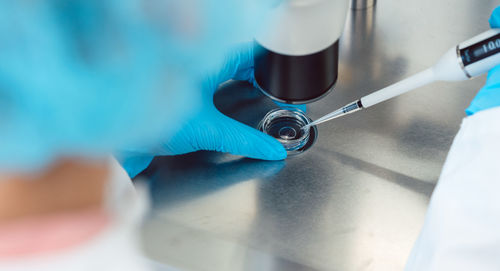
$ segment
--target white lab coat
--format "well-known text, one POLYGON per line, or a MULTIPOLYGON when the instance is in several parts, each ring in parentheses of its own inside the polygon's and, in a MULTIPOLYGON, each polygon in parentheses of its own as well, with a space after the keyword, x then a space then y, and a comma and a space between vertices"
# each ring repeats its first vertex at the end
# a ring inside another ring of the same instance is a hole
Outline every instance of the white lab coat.
POLYGON ((0 271, 6 270, 11 271, 90 271, 108 271, 112 270, 129 271, 162 270, 175 270, 168 267, 159 265, 145 258, 141 252, 139 238, 138 229, 143 215, 148 208, 146 189, 135 189, 129 177, 115 159, 109 159, 111 173, 107 199, 107 207, 113 215, 113 222, 102 232, 81 244, 62 251, 43 253, 34 256, 20 257, 12 259, 0 259, 0 271))
POLYGON ((500 108, 496 108, 482 111, 464 119, 459 132, 455 138, 442 171, 440 178, 433 193, 422 230, 414 246, 406 265, 406 271, 462 270, 473 271, 500 270, 500 108))

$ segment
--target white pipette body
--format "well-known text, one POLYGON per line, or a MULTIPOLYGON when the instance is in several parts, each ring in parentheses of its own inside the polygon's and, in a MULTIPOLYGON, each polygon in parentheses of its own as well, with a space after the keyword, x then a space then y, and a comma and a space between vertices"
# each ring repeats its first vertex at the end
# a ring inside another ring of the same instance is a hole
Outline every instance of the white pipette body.
POLYGON ((457 45, 446 52, 438 61, 434 66, 396 83, 365 96, 310 123, 303 127, 302 129, 361 110, 395 97, 412 90, 436 81, 456 81, 465 80, 483 74, 495 66, 500 64, 500 29, 491 29, 457 45))

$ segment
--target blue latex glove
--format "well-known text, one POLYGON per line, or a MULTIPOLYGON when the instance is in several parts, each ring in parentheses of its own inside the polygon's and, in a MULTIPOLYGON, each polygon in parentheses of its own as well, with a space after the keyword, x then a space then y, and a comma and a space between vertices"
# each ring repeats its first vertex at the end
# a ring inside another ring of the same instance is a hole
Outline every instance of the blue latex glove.
POLYGON ((182 123, 197 113, 200 90, 199 82, 194 80, 199 74, 219 67, 226 53, 238 41, 250 39, 258 29, 270 0, 163 0, 159 1, 141 0, 49 0, 45 1, 0 1, 0 172, 13 172, 42 169, 62 157, 77 157, 101 159, 114 151, 164 139, 174 134, 182 123))
MULTIPOLYGON (((500 106, 500 65, 490 70, 487 77, 486 84, 480 90, 476 96, 472 101, 470 105, 466 110, 467 115, 472 115, 480 111, 495 107, 500 106)), ((490 26, 493 28, 500 28, 500 7, 497 7, 493 12, 489 20, 490 26)))
MULTIPOLYGON (((217 110, 213 103, 213 97, 219 85, 229 79, 249 81, 255 85, 253 73, 253 45, 249 42, 231 53, 224 63, 218 74, 210 77, 202 83, 202 96, 203 100, 200 112, 193 118, 183 124, 181 130, 152 151, 122 153, 121 163, 132 178, 147 167, 155 155, 172 155, 183 154, 203 150, 225 152, 252 158, 267 160, 281 160, 287 158, 287 153, 281 144, 273 138, 257 130, 228 117, 217 110)), ((305 105, 300 108, 305 111, 305 105)))

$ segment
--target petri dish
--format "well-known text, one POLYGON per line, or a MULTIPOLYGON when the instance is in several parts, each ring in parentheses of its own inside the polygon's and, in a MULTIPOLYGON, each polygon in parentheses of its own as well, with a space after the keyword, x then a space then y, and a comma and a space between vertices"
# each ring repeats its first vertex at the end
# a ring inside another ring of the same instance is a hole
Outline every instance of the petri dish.
POLYGON ((300 153, 307 149, 304 147, 312 145, 311 141, 314 141, 316 137, 316 127, 312 127, 306 130, 300 129, 305 125, 313 121, 305 115, 304 112, 296 108, 289 107, 270 110, 260 122, 258 126, 259 130, 277 139, 285 148, 289 155, 300 153))

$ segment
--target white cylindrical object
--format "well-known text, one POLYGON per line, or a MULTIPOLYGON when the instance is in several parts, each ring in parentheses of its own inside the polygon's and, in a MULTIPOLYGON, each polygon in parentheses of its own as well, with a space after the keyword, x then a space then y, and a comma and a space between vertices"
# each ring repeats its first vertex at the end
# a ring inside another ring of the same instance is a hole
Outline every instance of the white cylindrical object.
POLYGON ((376 3, 376 0, 352 0, 351 3, 351 9, 356 10, 361 10, 373 7, 376 3))
POLYGON ((471 76, 469 77, 474 77, 483 74, 492 68, 500 63, 500 53, 497 52, 500 50, 500 28, 495 28, 482 33, 470 39, 459 44, 457 48, 460 53, 461 53, 460 57, 464 58, 462 62, 463 67, 466 72, 471 76), (465 59, 467 57, 466 54, 474 54, 476 50, 482 51, 483 47, 487 51, 491 52, 496 51, 496 53, 492 55, 473 62, 469 64, 467 62, 465 59), (468 50, 467 48, 472 48, 468 50))
POLYGON ((459 81, 483 74, 495 66, 500 64, 500 29, 491 29, 459 44, 459 45, 448 50, 437 62, 433 67, 364 97, 361 100, 364 108, 368 107, 399 95, 437 80, 446 81, 459 81))
POLYGON ((387 100, 405 93, 409 91, 435 81, 434 73, 432 68, 430 68, 405 79, 387 87, 361 98, 361 102, 363 106, 363 108, 367 108, 371 106, 387 100))
POLYGON ((469 79, 461 66, 461 62, 457 53, 457 48, 453 47, 448 50, 437 62, 433 67, 434 72, 436 80, 449 81, 459 81, 469 79))

